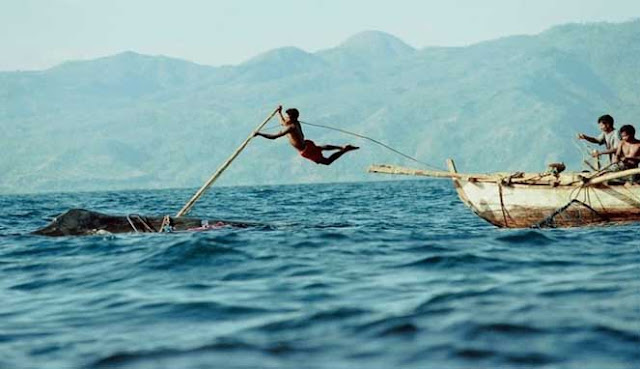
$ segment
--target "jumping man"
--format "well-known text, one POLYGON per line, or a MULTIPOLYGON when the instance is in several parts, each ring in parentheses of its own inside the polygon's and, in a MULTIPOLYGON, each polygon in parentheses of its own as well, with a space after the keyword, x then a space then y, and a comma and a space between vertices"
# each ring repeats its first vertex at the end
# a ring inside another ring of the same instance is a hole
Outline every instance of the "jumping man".
POLYGON ((305 140, 300 123, 298 120, 299 112, 297 109, 293 108, 286 110, 286 119, 282 113, 282 106, 278 106, 277 110, 281 121, 281 125, 284 127, 280 132, 273 134, 258 132, 254 135, 261 136, 270 139, 276 139, 286 135, 288 136, 289 142, 299 153, 303 157, 308 159, 318 164, 330 165, 348 151, 356 150, 360 148, 352 145, 341 146, 329 145, 317 146, 312 140, 305 140), (322 151, 337 151, 328 157, 323 156, 322 151))

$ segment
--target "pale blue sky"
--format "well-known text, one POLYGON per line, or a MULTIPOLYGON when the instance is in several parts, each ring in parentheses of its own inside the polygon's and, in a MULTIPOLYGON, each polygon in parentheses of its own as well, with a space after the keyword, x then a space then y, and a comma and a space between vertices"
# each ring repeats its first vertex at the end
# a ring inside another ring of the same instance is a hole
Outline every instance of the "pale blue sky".
POLYGON ((67 60, 95 58, 128 50, 154 55, 166 55, 209 65, 237 64, 267 50, 285 46, 295 46, 311 52, 336 46, 350 36, 363 30, 379 30, 393 34, 414 47, 439 46, 461 46, 509 35, 538 33, 552 26, 571 22, 624 21, 640 17, 640 1, 636 0, 401 0, 386 1, 374 0, 192 0, 171 1, 154 0, 0 0, 0 70, 16 70, 43 69, 67 60))

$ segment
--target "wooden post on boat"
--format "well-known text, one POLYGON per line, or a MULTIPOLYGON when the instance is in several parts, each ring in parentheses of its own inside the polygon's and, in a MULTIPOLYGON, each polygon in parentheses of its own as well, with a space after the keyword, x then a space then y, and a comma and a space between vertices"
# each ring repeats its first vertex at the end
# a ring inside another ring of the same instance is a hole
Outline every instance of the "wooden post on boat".
POLYGON ((446 161, 447 166, 450 173, 457 173, 457 170, 454 162, 452 159, 448 158, 446 161))
POLYGON ((455 189, 461 201, 467 206, 472 209, 474 213, 479 214, 476 208, 473 204, 469 199, 463 188, 458 176, 453 176, 458 174, 456 166, 452 159, 448 158, 446 161, 447 167, 449 171, 452 176, 452 181, 455 189))
POLYGON ((249 136, 236 150, 218 169, 209 179, 194 195, 175 216, 180 217, 188 213, 196 202, 204 193, 217 179, 228 167, 248 144, 255 135, 258 132, 269 122, 278 111, 276 108, 264 121, 253 130, 249 136))
MULTIPOLYGON (((466 196, 464 194, 461 189, 461 185, 458 179, 452 176, 454 187, 459 196, 463 201, 463 202, 467 202, 465 200, 466 196)), ((453 175, 457 174, 457 169, 453 160, 449 158, 446 161, 447 167, 449 171, 449 173, 453 175)))
MULTIPOLYGON (((453 174, 457 174, 457 169, 453 160, 449 158, 446 161, 447 167, 450 173, 453 174)), ((461 186, 460 183, 457 179, 453 178, 452 178, 454 186, 454 187, 459 194, 461 186)))

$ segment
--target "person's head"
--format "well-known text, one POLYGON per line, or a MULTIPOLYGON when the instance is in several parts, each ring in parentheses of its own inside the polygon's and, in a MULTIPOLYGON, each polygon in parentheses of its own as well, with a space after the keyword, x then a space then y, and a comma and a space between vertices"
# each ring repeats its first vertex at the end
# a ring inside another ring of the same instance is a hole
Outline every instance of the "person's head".
POLYGON ((635 128, 631 125, 624 125, 619 129, 620 138, 622 141, 626 141, 633 140, 635 137, 635 128))
POLYGON ((286 113, 291 120, 297 121, 299 116, 299 111, 295 108, 291 108, 286 110, 286 113))
POLYGON ((607 114, 602 116, 598 118, 598 123, 601 130, 606 133, 611 132, 614 128, 614 118, 610 115, 607 114))

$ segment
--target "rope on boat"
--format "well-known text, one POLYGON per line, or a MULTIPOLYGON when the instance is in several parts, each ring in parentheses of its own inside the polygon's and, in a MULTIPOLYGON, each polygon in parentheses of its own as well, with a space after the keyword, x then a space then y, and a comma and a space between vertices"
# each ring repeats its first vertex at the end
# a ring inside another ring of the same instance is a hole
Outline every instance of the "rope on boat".
POLYGON ((502 182, 498 182, 497 185, 498 187, 500 204, 504 222, 504 226, 508 228, 507 211, 505 207, 503 197, 502 182))
MULTIPOLYGON (((569 195, 571 199, 568 203, 554 211, 554 212, 542 220, 535 224, 531 225, 531 228, 556 228, 556 218, 566 213, 573 204, 577 204, 585 208, 591 213, 603 221, 608 221, 608 217, 598 212, 591 205, 590 188, 587 181, 573 190, 569 195), (584 193, 584 201, 577 200, 581 193, 584 193)), ((513 178, 521 178, 524 173, 520 172, 516 172, 510 175, 502 177, 496 182, 498 189, 498 193, 500 204, 500 208, 505 228, 509 226, 509 219, 513 220, 505 204, 503 190, 503 186, 511 186, 513 178)), ((576 216, 571 216, 575 222, 579 222, 583 218, 582 214, 579 210, 576 216)), ((601 172, 597 172, 593 177, 597 177, 605 172, 607 168, 603 168, 601 172)), ((539 176, 542 177, 553 173, 547 172, 539 176)))
POLYGON ((512 220, 513 219, 506 208, 505 203, 504 205, 503 185, 510 186, 512 185, 512 180, 515 178, 521 178, 524 176, 524 172, 515 172, 508 176, 502 178, 496 182, 498 189, 501 210, 505 227, 508 227, 508 221, 507 217, 512 220))
POLYGON ((580 153, 582 156, 583 163, 587 165, 591 169, 595 171, 600 170, 600 162, 599 158, 596 158, 596 166, 594 167, 589 161, 589 159, 592 159, 591 153, 594 149, 586 143, 583 143, 577 139, 571 140, 571 141, 580 153), (579 145, 579 142, 584 145, 579 145))
POLYGON ((609 171, 611 167, 615 165, 617 163, 612 162, 607 165, 594 173, 594 174, 589 177, 589 179, 593 179, 609 171))
MULTIPOLYGON (((609 217, 605 214, 599 212, 593 208, 591 198, 591 187, 588 186, 588 183, 583 183, 582 185, 573 190, 570 194, 571 200, 565 205, 559 208, 551 214, 541 221, 533 225, 532 228, 556 228, 556 218, 563 215, 572 205, 576 204, 585 208, 591 214, 598 218, 603 222, 609 222, 609 217), (577 200, 581 193, 584 193, 584 201, 577 200)), ((574 216, 569 216, 574 223, 579 223, 584 217, 581 211, 577 211, 574 216)), ((600 175, 605 172, 607 168, 603 168, 601 173, 597 173, 593 177, 600 175)), ((594 193, 596 199, 602 203, 596 193, 594 193)))
MULTIPOLYGON (((576 204, 580 205, 588 210, 593 214, 600 218, 603 222, 608 220, 607 216, 600 213, 588 204, 584 202, 580 201, 576 199, 573 199, 567 203, 567 204, 553 212, 553 213, 541 221, 532 226, 532 228, 555 228, 556 223, 555 222, 556 218, 564 213, 571 205, 576 204)), ((582 216, 578 216, 577 219, 578 220, 582 219, 582 216)))

